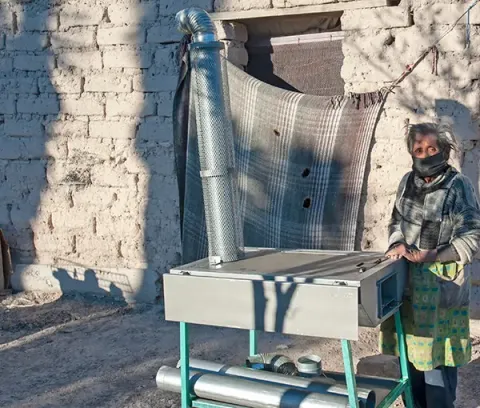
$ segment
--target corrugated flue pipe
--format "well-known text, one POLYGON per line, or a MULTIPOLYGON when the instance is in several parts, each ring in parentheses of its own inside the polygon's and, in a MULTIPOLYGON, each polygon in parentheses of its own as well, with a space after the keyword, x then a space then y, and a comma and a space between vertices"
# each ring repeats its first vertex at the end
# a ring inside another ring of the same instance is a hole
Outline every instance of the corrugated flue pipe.
POLYGON ((227 72, 222 72, 222 62, 220 52, 224 47, 223 43, 217 41, 213 22, 204 10, 197 8, 190 8, 181 11, 176 15, 179 31, 193 36, 193 41, 190 45, 191 80, 191 94, 195 110, 202 183, 209 251, 209 264, 217 264, 239 260, 243 252, 243 235, 240 222, 235 174, 233 132, 230 109, 225 97, 228 92, 227 72))

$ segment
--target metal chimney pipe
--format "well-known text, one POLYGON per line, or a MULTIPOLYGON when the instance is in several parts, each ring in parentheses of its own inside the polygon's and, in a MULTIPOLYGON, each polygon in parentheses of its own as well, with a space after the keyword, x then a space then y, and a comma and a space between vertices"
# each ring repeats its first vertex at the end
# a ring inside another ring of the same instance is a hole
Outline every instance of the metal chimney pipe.
MULTIPOLYGON (((213 362, 196 359, 190 359, 189 365, 190 369, 198 370, 215 373, 221 373, 225 375, 246 379, 250 379, 280 384, 296 388, 307 390, 311 392, 323 394, 338 395, 348 397, 348 390, 346 384, 338 383, 334 380, 323 376, 310 379, 294 376, 290 376, 259 370, 251 369, 243 367, 231 366, 213 362)), ((360 401, 366 408, 374 408, 376 403, 376 397, 375 392, 371 389, 357 387, 357 394, 360 401)), ((180 360, 177 364, 177 368, 180 368, 180 360)))
POLYGON ((224 45, 216 40, 215 27, 210 17, 204 10, 197 8, 189 8, 179 12, 176 17, 179 31, 193 36, 193 41, 190 45, 190 58, 192 73, 192 98, 195 109, 196 122, 203 193, 210 264, 237 261, 242 256, 242 231, 239 219, 238 201, 234 173, 234 155, 233 132, 229 101, 225 100, 228 93, 226 72, 222 73, 222 65, 220 52, 224 45))
MULTIPOLYGON (((190 390, 196 397, 218 402, 252 408, 349 408, 348 396, 320 394, 292 388, 284 385, 268 383, 256 380, 248 380, 236 377, 190 370, 190 390)), ((180 392, 181 388, 181 379, 180 370, 164 366, 157 371, 156 381, 157 387, 165 391, 180 392)), ((360 407, 364 407, 360 401, 360 407)))

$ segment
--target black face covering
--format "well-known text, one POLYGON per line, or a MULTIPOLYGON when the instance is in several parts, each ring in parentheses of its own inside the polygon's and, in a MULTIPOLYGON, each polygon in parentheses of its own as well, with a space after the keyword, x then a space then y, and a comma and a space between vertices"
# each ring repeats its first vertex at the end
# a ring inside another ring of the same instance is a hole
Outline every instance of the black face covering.
POLYGON ((432 177, 436 176, 448 168, 449 166, 445 157, 443 153, 441 152, 431 156, 424 158, 419 158, 413 157, 413 170, 421 177, 432 177))

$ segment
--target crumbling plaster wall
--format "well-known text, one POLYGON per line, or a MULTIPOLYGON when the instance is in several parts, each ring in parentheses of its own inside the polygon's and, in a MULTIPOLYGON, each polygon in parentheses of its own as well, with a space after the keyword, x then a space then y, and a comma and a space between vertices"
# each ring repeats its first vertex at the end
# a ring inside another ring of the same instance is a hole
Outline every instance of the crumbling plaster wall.
MULTIPOLYGON (((338 2, 333 0, 202 0, 110 1, 12 0, 2 3, 0 10, 0 181, 0 227, 5 230, 18 264, 78 265, 101 272, 104 267, 116 268, 126 275, 144 270, 155 276, 177 262, 180 249, 177 196, 171 135, 171 107, 178 74, 174 55, 180 37, 172 23, 175 12, 193 4, 216 12, 305 6, 338 2)), ((478 8, 472 15, 472 45, 464 50, 464 21, 439 46, 438 73, 432 73, 432 56, 428 56, 394 94, 390 94, 377 129, 370 160, 361 217, 359 243, 363 249, 384 250, 387 236, 386 227, 398 181, 411 165, 403 144, 405 120, 413 122, 441 115, 451 115, 465 151, 462 167, 478 187, 478 132, 480 60, 480 13, 478 8)), ((398 6, 345 11, 341 25, 345 32, 343 77, 348 91, 359 92, 372 91, 391 83, 421 52, 451 26, 466 5, 461 1, 415 1, 411 7, 405 0, 398 6)), ((246 65, 248 58, 244 46, 247 34, 243 25, 224 25, 217 27, 227 45, 227 57, 239 65, 246 65)))
MULTIPOLYGON (((361 248, 369 250, 384 250, 387 237, 387 226, 396 193, 396 188, 402 176, 410 169, 411 161, 405 147, 405 124, 432 120, 444 116, 448 117, 461 144, 462 150, 451 162, 470 177, 478 192, 480 185, 479 173, 480 159, 479 131, 480 99, 480 8, 474 9, 471 14, 471 45, 466 49, 466 17, 462 18, 457 26, 452 27, 466 9, 466 3, 462 1, 445 1, 423 0, 414 2, 410 5, 404 1, 400 6, 365 10, 354 10, 345 12, 342 18, 342 28, 346 33, 343 50, 345 58, 342 72, 347 92, 369 92, 390 85, 406 68, 408 64, 414 63, 424 50, 442 37, 448 30, 453 29, 438 45, 438 59, 432 51, 418 66, 388 97, 378 125, 369 163, 369 172, 365 191, 363 211, 359 226, 363 232, 361 239, 361 248)), ((474 269, 474 291, 473 302, 476 310, 480 310, 480 264, 477 260, 474 269)))
MULTIPOLYGON (((177 189, 174 173, 171 118, 173 94, 177 84, 176 48, 181 37, 174 25, 175 13, 191 3, 177 0, 138 1, 74 0, 11 0, 0 3, 0 225, 7 237, 17 269, 14 280, 17 286, 29 289, 74 289, 102 292, 115 288, 120 295, 151 300, 155 290, 154 278, 179 260, 180 243, 177 189), (95 272, 95 280, 88 282, 89 267, 95 272)), ((210 10, 211 2, 199 0, 195 4, 210 10)))
MULTIPOLYGON (((368 166, 368 175, 363 197, 362 213, 359 219, 358 247, 364 250, 384 250, 387 242, 387 225, 391 212, 398 183, 411 166, 411 160, 405 148, 405 135, 406 123, 435 120, 442 116, 449 117, 463 150, 452 159, 453 164, 469 176, 478 190, 480 189, 479 170, 480 146, 476 147, 479 139, 480 91, 479 87, 480 71, 480 7, 474 8, 470 15, 471 29, 470 46, 466 49, 466 17, 461 18, 457 26, 453 27, 468 5, 462 0, 423 0, 408 1, 404 0, 397 6, 344 10, 341 21, 345 37, 343 49, 344 57, 342 76, 346 84, 346 92, 372 92, 388 86, 402 74, 408 65, 414 63, 424 50, 437 42, 447 31, 452 30, 438 45, 438 56, 435 61, 434 52, 430 53, 407 78, 389 95, 377 127, 368 166)), ((254 8, 285 7, 297 7, 322 4, 339 3, 335 1, 294 0, 257 2, 217 0, 216 4, 219 11, 242 11, 254 8)), ((480 266, 477 262, 475 266, 475 279, 480 285, 480 266)), ((480 300, 480 290, 476 296, 480 300)))

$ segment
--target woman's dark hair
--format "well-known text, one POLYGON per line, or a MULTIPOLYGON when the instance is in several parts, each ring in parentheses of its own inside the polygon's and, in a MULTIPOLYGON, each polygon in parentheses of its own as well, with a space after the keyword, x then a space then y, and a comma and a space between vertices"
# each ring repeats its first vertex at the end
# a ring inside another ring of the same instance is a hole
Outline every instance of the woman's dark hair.
POLYGON ((433 135, 436 137, 440 152, 442 152, 447 160, 449 159, 451 150, 458 151, 458 145, 450 125, 446 123, 421 123, 415 124, 409 126, 406 139, 407 147, 410 154, 413 154, 413 146, 417 135, 427 136, 428 135, 433 135))

